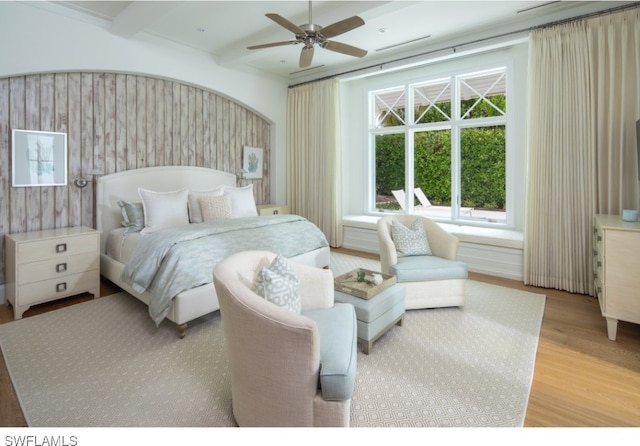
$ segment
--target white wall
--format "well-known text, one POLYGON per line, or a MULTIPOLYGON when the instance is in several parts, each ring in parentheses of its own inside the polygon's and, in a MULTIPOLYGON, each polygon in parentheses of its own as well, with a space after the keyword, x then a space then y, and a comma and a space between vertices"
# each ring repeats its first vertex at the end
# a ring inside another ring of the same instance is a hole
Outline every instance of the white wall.
POLYGON ((473 70, 494 67, 503 64, 512 64, 514 73, 507 82, 513 82, 513 95, 508 97, 508 109, 510 117, 508 138, 514 149, 511 156, 507 160, 510 185, 507 206, 514 211, 514 219, 512 229, 522 231, 524 226, 526 170, 525 129, 527 82, 528 47, 525 42, 512 46, 429 64, 405 70, 373 75, 358 79, 346 79, 342 81, 342 103, 343 129, 348 129, 343 136, 344 158, 342 163, 345 167, 344 180, 343 211, 345 215, 366 215, 369 174, 373 161, 369 158, 367 124, 368 109, 367 94, 369 90, 395 86, 411 81, 425 80, 441 75, 449 75, 453 72, 464 72, 469 69, 473 70))
POLYGON ((52 5, 31 6, 21 3, 0 1, 0 77, 46 72, 71 71, 106 71, 134 73, 166 78, 180 81, 209 89, 242 103, 254 110, 272 123, 272 148, 271 197, 273 202, 286 203, 286 115, 287 83, 282 79, 224 68, 216 64, 212 55, 183 46, 168 42, 149 35, 140 35, 130 39, 115 36, 109 32, 107 24, 97 19, 88 21, 52 13, 58 6, 52 5))

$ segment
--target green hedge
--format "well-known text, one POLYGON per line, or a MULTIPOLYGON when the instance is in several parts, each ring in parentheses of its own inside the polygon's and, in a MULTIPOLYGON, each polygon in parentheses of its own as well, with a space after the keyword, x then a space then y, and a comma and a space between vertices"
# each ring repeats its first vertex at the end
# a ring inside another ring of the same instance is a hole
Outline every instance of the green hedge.
MULTIPOLYGON (((505 209, 505 161, 505 127, 489 127, 467 128, 461 130, 461 184, 463 200, 461 206, 466 207, 493 209, 505 209)), ((421 187, 433 205, 451 206, 451 143, 449 130, 419 132, 415 134, 414 154, 415 160, 415 187, 421 187)), ((376 194, 390 196, 392 190, 404 189, 405 173, 404 133, 398 134, 377 135, 376 140, 376 194)))

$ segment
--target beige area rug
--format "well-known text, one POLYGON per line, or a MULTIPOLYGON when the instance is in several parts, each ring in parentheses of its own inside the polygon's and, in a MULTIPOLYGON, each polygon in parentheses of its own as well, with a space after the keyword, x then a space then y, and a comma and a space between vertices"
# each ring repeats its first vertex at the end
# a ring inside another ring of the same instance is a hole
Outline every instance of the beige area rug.
MULTIPOLYGON (((219 311, 192 324, 185 339, 177 339, 174 325, 165 322, 156 329, 143 304, 125 292, 0 326, 0 345, 28 424, 41 427, 146 426, 235 426, 231 410, 230 380, 219 311)), ((522 426, 529 394, 545 297, 469 280, 467 303, 464 308, 409 311, 402 326, 393 328, 375 343, 369 355, 358 353, 358 373, 352 405, 351 426, 522 426)), ((358 267, 378 269, 376 261, 332 253, 332 268, 337 275, 358 267)))

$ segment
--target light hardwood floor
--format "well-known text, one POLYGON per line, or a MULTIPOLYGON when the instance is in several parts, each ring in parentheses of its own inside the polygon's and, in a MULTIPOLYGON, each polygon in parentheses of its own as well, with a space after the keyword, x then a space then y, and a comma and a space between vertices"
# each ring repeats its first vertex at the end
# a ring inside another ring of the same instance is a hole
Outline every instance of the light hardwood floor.
MULTIPOLYGON (((561 291, 526 286, 518 281, 471 273, 470 279, 547 295, 536 360, 533 381, 525 421, 525 427, 615 427, 640 426, 640 325, 620 322, 616 342, 607 340, 605 319, 601 316, 597 299, 587 296, 577 295, 561 291)), ((27 426, 22 413, 3 359, 0 365, 0 426, 27 426)), ((24 313, 26 317, 92 299, 89 294, 35 307, 24 313)), ((0 324, 13 320, 11 306, 0 306, 0 324)), ((104 297, 120 290, 112 284, 103 280, 101 293, 104 297)), ((340 249, 340 252, 378 259, 369 254, 340 249)))

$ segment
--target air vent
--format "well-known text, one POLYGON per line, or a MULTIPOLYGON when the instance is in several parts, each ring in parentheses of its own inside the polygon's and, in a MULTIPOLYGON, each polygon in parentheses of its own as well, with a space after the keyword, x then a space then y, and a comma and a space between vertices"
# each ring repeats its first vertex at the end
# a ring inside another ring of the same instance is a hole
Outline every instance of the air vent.
POLYGON ((404 45, 417 42, 423 40, 425 40, 431 37, 431 35, 421 37, 417 38, 403 42, 396 44, 380 48, 375 50, 377 52, 383 51, 394 48, 404 45))
POLYGON ((320 65, 297 71, 289 73, 291 74, 289 75, 294 75, 304 73, 320 68, 324 67, 326 65, 322 64, 324 65, 320 65))
POLYGON ((557 1, 553 1, 538 5, 523 9, 516 11, 517 14, 522 13, 537 9, 542 8, 549 6, 553 4, 560 3, 560 0, 555 0, 557 1))

